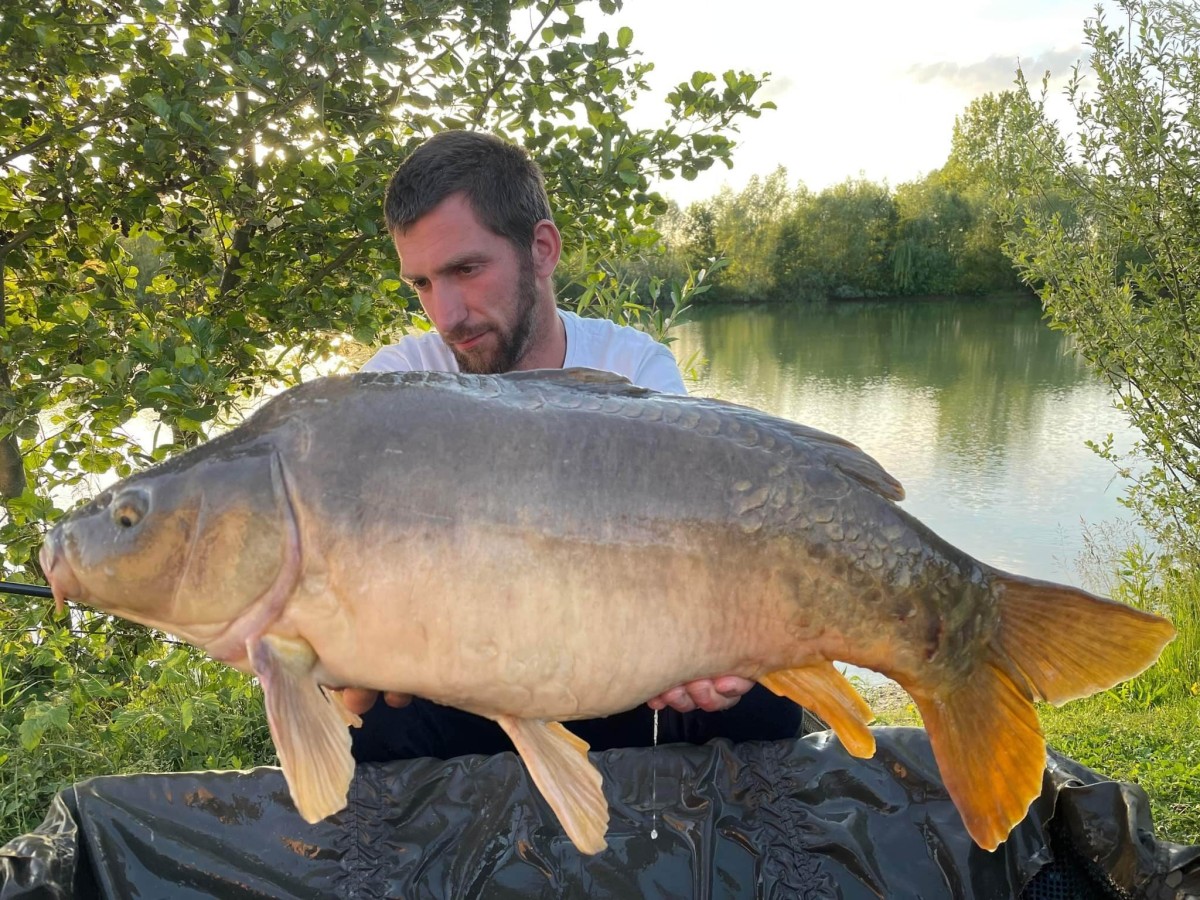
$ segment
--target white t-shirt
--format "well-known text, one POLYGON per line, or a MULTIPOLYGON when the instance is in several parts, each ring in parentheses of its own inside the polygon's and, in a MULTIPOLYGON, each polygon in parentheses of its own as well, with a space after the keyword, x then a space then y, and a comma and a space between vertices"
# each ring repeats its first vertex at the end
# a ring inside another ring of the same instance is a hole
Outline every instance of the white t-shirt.
MULTIPOLYGON (((557 311, 565 327, 567 348, 563 368, 586 367, 611 372, 629 378, 635 385, 666 393, 687 394, 673 355, 666 347, 635 328, 618 325, 608 320, 584 318, 561 309, 557 311)), ((405 336, 397 343, 383 347, 360 368, 364 372, 427 371, 459 372, 458 362, 437 333, 405 336)))

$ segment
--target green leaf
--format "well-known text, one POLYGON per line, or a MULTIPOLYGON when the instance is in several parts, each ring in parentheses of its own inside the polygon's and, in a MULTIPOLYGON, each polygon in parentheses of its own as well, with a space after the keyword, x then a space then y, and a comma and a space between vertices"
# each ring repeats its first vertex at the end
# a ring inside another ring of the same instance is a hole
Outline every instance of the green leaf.
POLYGON ((180 710, 182 726, 185 733, 189 731, 193 723, 194 717, 194 704, 192 698, 186 698, 181 705, 180 710))
POLYGON ((77 456, 76 460, 80 468, 85 472, 92 474, 102 474, 108 472, 112 466, 111 463, 111 458, 106 454, 99 453, 91 450, 85 450, 77 456))
POLYGON ((113 379, 111 368, 107 360, 101 359, 97 359, 92 361, 83 368, 83 373, 90 379, 99 383, 109 383, 113 379))
POLYGON ((623 49, 627 49, 633 41, 633 30, 627 26, 622 26, 618 31, 617 43, 619 48, 623 49))
POLYGON ((147 93, 140 98, 142 103, 150 109, 162 119, 170 119, 171 107, 162 94, 156 93, 147 93))
POLYGON ((70 709, 65 703, 51 703, 43 701, 35 701, 26 707, 23 719, 18 728, 19 739, 25 750, 32 751, 38 746, 47 732, 54 730, 65 730, 70 722, 70 709))
POLYGON ((103 239, 104 233, 90 222, 85 220, 78 222, 76 228, 80 241, 84 243, 95 243, 103 239))

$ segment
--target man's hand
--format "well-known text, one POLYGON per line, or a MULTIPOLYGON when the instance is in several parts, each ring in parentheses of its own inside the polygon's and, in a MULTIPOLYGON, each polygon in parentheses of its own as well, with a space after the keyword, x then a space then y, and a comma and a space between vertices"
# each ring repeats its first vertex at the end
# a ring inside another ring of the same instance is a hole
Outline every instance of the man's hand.
MULTIPOLYGON (((371 709, 375 704, 380 691, 373 690, 350 688, 338 690, 341 696, 343 705, 351 712, 357 715, 361 715, 371 709)), ((395 708, 401 708, 408 705, 412 699, 412 695, 398 692, 385 692, 384 697, 386 704, 395 708)))
POLYGON ((722 711, 731 707, 754 686, 754 682, 737 676, 724 676, 714 679, 701 679, 677 686, 648 701, 648 706, 654 710, 661 710, 669 707, 684 713, 698 709, 710 712, 722 711))

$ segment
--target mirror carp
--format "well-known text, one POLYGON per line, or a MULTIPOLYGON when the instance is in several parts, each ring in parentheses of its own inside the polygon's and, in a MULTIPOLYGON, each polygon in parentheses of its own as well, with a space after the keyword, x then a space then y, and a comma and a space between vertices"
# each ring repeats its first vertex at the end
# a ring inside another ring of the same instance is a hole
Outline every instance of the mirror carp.
POLYGON ((302 384, 272 399, 236 429, 117 484, 56 524, 40 557, 58 603, 70 599, 171 633, 261 680, 271 734, 298 812, 312 823, 344 808, 354 765, 347 726, 356 720, 326 688, 350 686, 407 692, 491 718, 505 730, 569 837, 586 854, 604 849, 609 809, 585 744, 560 723, 624 711, 685 681, 729 674, 753 679, 817 713, 856 757, 874 754, 870 708, 832 662, 843 661, 884 673, 910 692, 924 721, 943 781, 974 842, 991 851, 1003 841, 1040 792, 1046 749, 1033 701, 1061 703, 1103 690, 1149 667, 1175 632, 1163 618, 1068 587, 1001 572, 958 550, 899 507, 903 488, 870 457, 840 438, 736 404, 650 392, 616 376, 577 368, 483 376, 423 372, 334 376, 302 384))

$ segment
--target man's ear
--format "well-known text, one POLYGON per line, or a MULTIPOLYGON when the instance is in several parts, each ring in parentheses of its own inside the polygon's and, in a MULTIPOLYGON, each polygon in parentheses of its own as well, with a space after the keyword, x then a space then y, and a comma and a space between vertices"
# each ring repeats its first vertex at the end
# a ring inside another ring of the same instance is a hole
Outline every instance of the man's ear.
POLYGON ((531 256, 535 275, 543 278, 550 277, 553 273, 561 256, 561 235, 553 222, 547 219, 542 219, 536 224, 533 231, 533 237, 531 245, 531 256))

